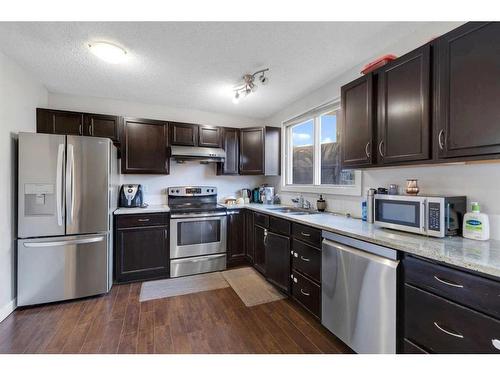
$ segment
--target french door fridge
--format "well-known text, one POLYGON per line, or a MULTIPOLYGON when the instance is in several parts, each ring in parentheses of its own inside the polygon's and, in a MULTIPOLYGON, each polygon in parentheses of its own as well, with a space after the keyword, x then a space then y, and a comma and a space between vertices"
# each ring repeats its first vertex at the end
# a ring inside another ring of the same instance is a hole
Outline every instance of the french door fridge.
POLYGON ((115 204, 115 177, 114 155, 116 151, 109 139, 92 137, 56 135, 29 133, 19 133, 18 180, 17 304, 20 306, 51 302, 105 293, 109 291, 112 282, 111 217, 115 204))

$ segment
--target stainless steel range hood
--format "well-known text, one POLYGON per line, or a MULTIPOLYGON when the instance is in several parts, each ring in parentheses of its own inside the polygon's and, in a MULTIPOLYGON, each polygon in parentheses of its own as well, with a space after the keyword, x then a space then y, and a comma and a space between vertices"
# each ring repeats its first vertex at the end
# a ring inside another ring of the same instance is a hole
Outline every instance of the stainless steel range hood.
POLYGON ((170 146, 170 156, 178 162, 181 163, 188 161, 196 161, 202 163, 224 162, 226 155, 225 151, 221 148, 200 147, 182 146, 170 146))

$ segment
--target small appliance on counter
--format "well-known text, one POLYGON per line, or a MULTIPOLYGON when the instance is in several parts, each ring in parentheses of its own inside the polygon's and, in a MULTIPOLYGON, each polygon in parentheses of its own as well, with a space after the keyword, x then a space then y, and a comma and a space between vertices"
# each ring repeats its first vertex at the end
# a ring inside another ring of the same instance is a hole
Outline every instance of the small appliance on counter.
POLYGON ((274 191, 274 187, 264 186, 262 187, 261 188, 261 201, 265 204, 271 205, 274 204, 274 200, 275 196, 274 191))
POLYGON ((466 196, 460 196, 453 197, 439 196, 392 195, 391 195, 377 193, 374 197, 374 221, 377 226, 393 229, 436 237, 454 236, 462 234, 462 222, 466 209, 466 196))
POLYGON ((254 203, 261 203, 260 190, 261 189, 257 187, 252 190, 252 197, 251 202, 254 203))
POLYGON ((245 189, 241 189, 241 195, 244 201, 244 203, 250 203, 252 196, 252 190, 244 188, 245 189))
POLYGON ((141 184, 125 184, 127 185, 122 185, 120 190, 119 205, 120 207, 129 208, 146 207, 143 201, 143 190, 141 184))

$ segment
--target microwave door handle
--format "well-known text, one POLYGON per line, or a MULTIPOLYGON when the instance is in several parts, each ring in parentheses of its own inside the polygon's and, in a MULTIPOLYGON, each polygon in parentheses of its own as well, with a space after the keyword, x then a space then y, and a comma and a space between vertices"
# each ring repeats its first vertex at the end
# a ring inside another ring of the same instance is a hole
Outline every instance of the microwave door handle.
POLYGON ((421 203, 421 229, 422 233, 426 233, 428 232, 427 221, 427 207, 426 200, 423 200, 421 203))

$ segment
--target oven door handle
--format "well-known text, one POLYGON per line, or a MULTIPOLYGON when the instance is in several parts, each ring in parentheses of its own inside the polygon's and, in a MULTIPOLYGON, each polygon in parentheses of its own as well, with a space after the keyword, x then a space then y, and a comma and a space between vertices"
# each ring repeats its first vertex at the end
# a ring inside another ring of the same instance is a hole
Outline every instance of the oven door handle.
POLYGON ((180 219, 197 218, 212 217, 216 217, 227 216, 227 212, 218 212, 214 213, 210 213, 192 214, 188 213, 182 214, 171 214, 170 217, 172 219, 180 219))

